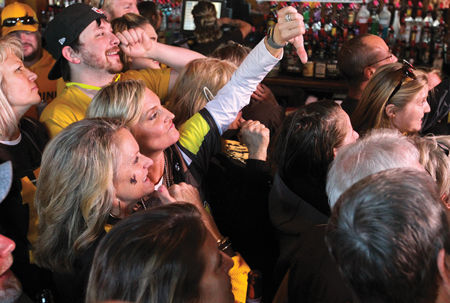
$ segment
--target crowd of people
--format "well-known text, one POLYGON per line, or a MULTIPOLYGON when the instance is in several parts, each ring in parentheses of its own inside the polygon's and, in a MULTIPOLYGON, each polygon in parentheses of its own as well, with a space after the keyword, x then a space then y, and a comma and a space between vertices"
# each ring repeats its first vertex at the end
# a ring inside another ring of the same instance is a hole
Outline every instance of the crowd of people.
POLYGON ((132 0, 92 0, 90 4, 76 3, 61 10, 47 26, 42 37, 36 13, 26 4, 14 2, 1 11, 0 73, 0 302, 34 302, 39 296, 55 302, 247 302, 259 298, 260 302, 402 302, 439 303, 450 302, 450 136, 449 132, 450 80, 443 75, 415 69, 410 63, 395 57, 381 38, 369 34, 356 37, 342 45, 338 65, 349 86, 348 96, 342 103, 324 99, 300 106, 288 114, 278 103, 273 92, 261 82, 283 56, 283 46, 292 43, 303 63, 308 59, 302 42, 305 29, 302 15, 291 5, 278 11, 278 22, 253 49, 240 45, 252 26, 243 20, 217 19, 214 4, 202 0, 193 8, 195 42, 190 49, 158 43, 157 31, 161 21, 154 6, 132 0), (223 33, 221 24, 232 24, 233 30, 223 33))

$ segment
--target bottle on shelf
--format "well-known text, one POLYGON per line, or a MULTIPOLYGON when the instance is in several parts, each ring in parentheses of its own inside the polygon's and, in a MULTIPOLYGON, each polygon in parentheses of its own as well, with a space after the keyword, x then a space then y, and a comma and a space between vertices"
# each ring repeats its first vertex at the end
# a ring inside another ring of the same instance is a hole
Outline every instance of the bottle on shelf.
POLYGON ((418 44, 420 43, 421 39, 423 24, 422 10, 423 6, 422 2, 419 1, 417 7, 416 16, 414 19, 414 25, 416 28, 416 32, 415 43, 418 44))
POLYGON ((367 8, 365 1, 363 1, 363 3, 356 17, 356 21, 359 28, 359 34, 364 34, 368 32, 368 23, 370 15, 370 13, 368 9, 367 8))
POLYGON ((391 13, 388 8, 388 0, 385 0, 385 3, 379 15, 379 21, 381 28, 381 37, 386 41, 387 41, 389 30, 390 23, 391 17, 391 13))
POLYGON ((380 34, 379 33, 380 22, 378 12, 377 13, 379 4, 378 1, 379 0, 374 0, 371 2, 370 11, 370 13, 371 11, 369 20, 370 28, 370 33, 376 35, 380 34))
POLYGON ((402 39, 408 44, 410 40, 411 32, 413 26, 414 20, 412 17, 412 2, 410 1, 408 1, 408 6, 407 8, 405 17, 404 22, 405 25, 402 39))
POLYGON ((399 3, 397 3, 395 8, 394 19, 392 25, 392 27, 394 35, 393 35, 395 40, 400 39, 401 26, 400 15, 400 8, 399 3))

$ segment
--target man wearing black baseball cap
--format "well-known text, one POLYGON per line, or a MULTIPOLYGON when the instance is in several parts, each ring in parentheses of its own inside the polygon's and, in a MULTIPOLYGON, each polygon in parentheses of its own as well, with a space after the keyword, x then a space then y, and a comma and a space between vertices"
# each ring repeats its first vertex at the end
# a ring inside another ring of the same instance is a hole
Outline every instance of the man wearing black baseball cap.
POLYGON ((45 35, 48 50, 57 61, 48 75, 49 79, 55 79, 62 76, 67 83, 65 89, 43 112, 40 118, 41 122, 45 123, 52 137, 69 125, 84 118, 85 112, 89 105, 92 98, 100 88, 114 81, 129 79, 139 79, 144 81, 146 85, 163 100, 166 98, 169 89, 175 81, 177 74, 187 63, 194 59, 204 57, 201 54, 182 48, 167 45, 152 41, 142 29, 132 29, 115 35, 101 10, 82 3, 77 3, 66 8, 56 16, 48 25, 45 35), (163 69, 159 70, 147 69, 138 71, 134 70, 121 73, 123 66, 119 56, 120 48, 130 57, 144 57, 151 58, 166 64, 174 69, 163 69))

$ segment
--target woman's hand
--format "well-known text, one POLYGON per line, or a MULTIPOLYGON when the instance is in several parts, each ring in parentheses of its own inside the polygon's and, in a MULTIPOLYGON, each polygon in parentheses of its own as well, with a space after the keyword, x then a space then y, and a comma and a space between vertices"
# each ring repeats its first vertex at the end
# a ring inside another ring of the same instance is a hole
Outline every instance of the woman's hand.
POLYGON ((278 103, 275 97, 269 87, 261 83, 259 84, 258 84, 257 88, 253 93, 251 97, 256 100, 262 102, 267 102, 273 104, 278 105, 278 103))
POLYGON ((241 125, 240 136, 241 142, 246 145, 249 151, 249 159, 254 159, 264 161, 266 161, 267 157, 267 150, 270 140, 270 132, 268 128, 263 124, 258 121, 247 120, 241 125))
MULTIPOLYGON (((273 38, 274 42, 280 45, 284 45, 286 42, 290 42, 296 47, 298 55, 303 64, 307 62, 307 54, 304 48, 303 39, 303 35, 305 32, 305 28, 302 15, 298 13, 294 7, 288 6, 278 11, 278 22, 274 29, 273 38)), ((271 51, 272 55, 274 53, 271 51)))

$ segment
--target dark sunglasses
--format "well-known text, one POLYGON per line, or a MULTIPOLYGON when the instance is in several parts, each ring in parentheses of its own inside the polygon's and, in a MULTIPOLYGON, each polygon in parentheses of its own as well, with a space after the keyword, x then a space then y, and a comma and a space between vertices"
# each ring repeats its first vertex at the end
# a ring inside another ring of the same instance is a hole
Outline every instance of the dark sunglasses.
POLYGON ((439 148, 443 151, 446 156, 448 157, 450 153, 449 148, 450 147, 448 147, 443 143, 439 142, 437 143, 439 148))
POLYGON ((402 72, 402 76, 399 82, 388 98, 386 104, 389 104, 390 101, 394 95, 398 92, 406 78, 409 78, 415 81, 416 77, 413 71, 414 69, 415 71, 415 67, 407 61, 403 59, 402 61, 403 65, 401 69, 398 70, 402 72))
POLYGON ((12 27, 16 25, 19 20, 22 24, 27 25, 33 25, 38 23, 33 17, 29 16, 23 16, 25 17, 9 18, 5 19, 2 24, 2 26, 8 27, 12 27))

